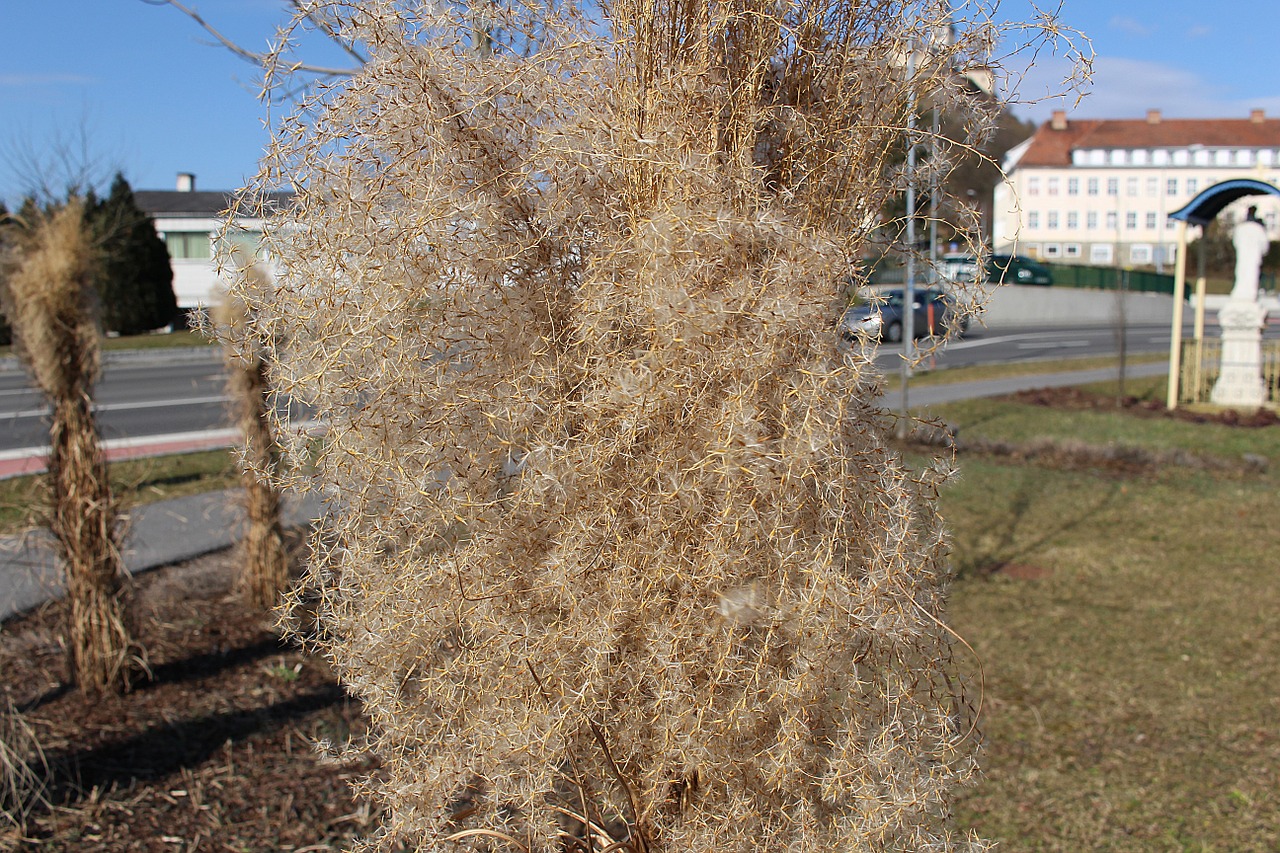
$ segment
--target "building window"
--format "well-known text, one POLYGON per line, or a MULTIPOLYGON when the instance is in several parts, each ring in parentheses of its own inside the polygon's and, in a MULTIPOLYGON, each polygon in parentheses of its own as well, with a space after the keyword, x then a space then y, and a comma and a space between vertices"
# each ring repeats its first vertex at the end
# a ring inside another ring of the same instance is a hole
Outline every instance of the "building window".
POLYGON ((1027 193, 1032 196, 1039 195, 1040 191, 1040 181, 1039 177, 1029 177, 1027 184, 1027 193))
POLYGON ((1107 196, 1117 196, 1119 193, 1119 178, 1107 178, 1107 196))
POLYGON ((1144 149, 1137 149, 1131 152, 1131 161, 1133 166, 1144 166, 1148 164, 1149 152, 1144 149))
POLYGON ((1157 247, 1157 255, 1164 264, 1172 264, 1176 262, 1177 247, 1173 244, 1163 244, 1157 247))
POLYGON ((1208 166, 1211 162, 1211 155, 1209 151, 1204 149, 1199 149, 1194 151, 1192 158, 1195 166, 1208 166))
POLYGON ((1113 248, 1111 244, 1092 244, 1090 250, 1090 262, 1096 264, 1111 264, 1113 259, 1113 248))
POLYGON ((258 232, 237 229, 220 235, 218 243, 219 254, 230 256, 238 249, 242 252, 245 259, 263 260, 264 252, 262 244, 262 234, 258 232))
POLYGON ((1188 178, 1186 181, 1186 188, 1187 194, 1193 196, 1198 193, 1198 180, 1195 178, 1188 178))
POLYGON ((1079 228, 1079 213, 1075 211, 1068 211, 1066 219, 1066 227, 1070 230, 1075 230, 1079 228))
POLYGON ((1126 195, 1129 197, 1137 197, 1139 193, 1139 179, 1135 177, 1129 177, 1126 182, 1126 195))
POLYGON ((1157 166, 1163 166, 1168 165, 1170 159, 1169 152, 1164 149, 1158 149, 1153 152, 1153 164, 1157 166))
POLYGON ((1269 149, 1264 149, 1257 152, 1258 163, 1263 166, 1272 166, 1274 162, 1273 151, 1269 149))
POLYGON ((1115 149, 1110 151, 1109 158, 1109 163, 1114 166, 1121 166, 1126 165, 1126 151, 1122 149, 1115 149))
POLYGON ((1088 195, 1093 196, 1099 195, 1099 178, 1089 178, 1087 181, 1087 191, 1088 195))
POLYGON ((1166 196, 1176 196, 1178 192, 1178 178, 1168 178, 1166 182, 1166 196))
POLYGON ((1081 245, 1078 243, 1068 243, 1063 245, 1063 252, 1065 257, 1077 259, 1081 257, 1081 245))
POLYGON ((1126 213, 1125 222, 1125 228, 1128 230, 1136 230, 1137 226, 1137 212, 1131 211, 1126 213))
POLYGON ((1090 165, 1097 166, 1105 165, 1106 161, 1106 152, 1100 149, 1096 149, 1088 151, 1088 161, 1090 165))
POLYGON ((1060 244, 1056 243, 1046 243, 1043 247, 1043 256, 1046 258, 1057 258, 1061 256, 1061 251, 1060 244))
POLYGON ((198 232, 166 232, 164 238, 171 259, 192 259, 207 260, 211 258, 211 241, 209 232, 205 231, 198 232))
POLYGON ((1150 177, 1146 181, 1146 197, 1154 197, 1158 195, 1158 185, 1159 183, 1158 178, 1150 177))
POLYGON ((1157 214, 1154 212, 1147 212, 1145 216, 1145 227, 1148 229, 1153 229, 1157 228, 1157 214))
POLYGON ((1152 247, 1148 244, 1135 244, 1130 247, 1130 262, 1136 264, 1142 264, 1144 265, 1152 263, 1152 247))
POLYGON ((1055 210, 1047 212, 1047 229, 1057 229, 1059 226, 1059 213, 1055 210))
POLYGON ((1105 227, 1109 230, 1115 230, 1118 226, 1118 217, 1117 213, 1113 211, 1106 212, 1105 227))
POLYGON ((1219 149, 1214 152, 1214 164, 1220 166, 1229 166, 1231 163, 1231 152, 1226 149, 1219 149))
POLYGON ((1053 196, 1059 195, 1060 183, 1059 178, 1054 177, 1050 177, 1047 182, 1048 195, 1053 196))
POLYGON ((1251 166, 1253 163, 1253 152, 1250 150, 1242 149, 1235 152, 1235 162, 1237 166, 1251 166))
POLYGON ((1091 230, 1094 230, 1098 227, 1099 219, 1097 211, 1089 211, 1086 215, 1086 227, 1091 230))
POLYGON ((1026 224, 1029 229, 1038 229, 1040 221, 1039 212, 1034 210, 1032 211, 1028 211, 1026 217, 1026 224))
POLYGON ((1080 191, 1080 182, 1078 178, 1069 178, 1067 187, 1068 195, 1071 196, 1078 196, 1080 191))

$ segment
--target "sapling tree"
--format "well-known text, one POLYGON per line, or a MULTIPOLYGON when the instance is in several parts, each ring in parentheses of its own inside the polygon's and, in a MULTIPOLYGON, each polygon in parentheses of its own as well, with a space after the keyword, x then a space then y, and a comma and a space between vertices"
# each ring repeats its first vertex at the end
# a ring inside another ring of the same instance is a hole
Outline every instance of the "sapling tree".
MULTIPOLYGON (((248 602, 257 608, 270 608, 277 604, 289 581, 289 560, 284 538, 281 514, 282 499, 276 475, 280 460, 280 449, 271 422, 271 402, 266 365, 261 344, 249 333, 246 309, 241 300, 229 295, 224 295, 213 307, 209 333, 222 343, 227 375, 227 388, 240 438, 238 450, 241 461, 247 528, 241 546, 238 586, 248 602)), ((267 283, 269 273, 255 261, 237 254, 224 260, 238 267, 237 273, 267 283)))
POLYGON ((985 846, 948 823, 949 792, 975 775, 972 709, 958 679, 944 613, 947 543, 934 503, 947 461, 912 472, 888 445, 869 342, 843 349, 834 330, 841 295, 887 204, 909 178, 893 153, 919 91, 970 115, 968 144, 979 145, 998 104, 969 96, 954 70, 989 58, 995 25, 974 19, 947 40, 948 2, 721 2, 493 3, 471 6, 370 1, 300 3, 298 25, 317 12, 367 59, 349 80, 313 91, 278 126, 259 189, 293 188, 293 206, 268 220, 267 242, 280 267, 276 278, 241 276, 231 290, 249 308, 248 335, 265 345, 277 392, 315 407, 329 429, 313 463, 330 509, 295 603, 310 613, 303 636, 326 654, 368 713, 381 771, 364 786, 387 816, 367 847, 657 851, 936 850, 985 846))
POLYGON ((7 228, 0 277, 0 298, 13 329, 17 351, 51 406, 49 472, 50 493, 49 522, 63 567, 69 603, 68 642, 75 682, 88 693, 127 688, 131 643, 125 620, 122 583, 125 574, 119 548, 116 510, 92 408, 92 391, 99 372, 99 339, 94 282, 100 257, 81 199, 74 196, 43 211, 29 204, 15 226, 7 228))

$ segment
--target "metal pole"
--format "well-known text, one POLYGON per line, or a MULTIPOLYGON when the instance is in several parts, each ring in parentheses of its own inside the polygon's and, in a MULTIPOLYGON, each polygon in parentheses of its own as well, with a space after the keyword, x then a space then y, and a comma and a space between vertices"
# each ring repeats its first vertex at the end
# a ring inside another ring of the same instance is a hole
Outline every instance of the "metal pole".
POLYGON ((1182 324, 1183 320, 1183 304, 1185 296, 1187 240, 1187 223, 1183 220, 1179 220, 1174 292, 1167 398, 1167 408, 1171 410, 1177 408, 1181 361, 1182 324))
POLYGON ((915 115, 916 107, 914 42, 908 42, 907 73, 909 96, 907 123, 906 183, 905 197, 906 211, 906 237, 907 249, 902 311, 902 358, 901 373, 902 395, 902 419, 899 423, 899 432, 904 434, 908 405, 908 385, 913 357, 915 273, 915 166, 915 115))
POLYGON ((940 134, 940 116, 936 103, 932 111, 930 158, 930 266, 928 282, 931 287, 937 287, 939 283, 938 254, 938 229, 939 187, 937 163, 938 138, 940 134))

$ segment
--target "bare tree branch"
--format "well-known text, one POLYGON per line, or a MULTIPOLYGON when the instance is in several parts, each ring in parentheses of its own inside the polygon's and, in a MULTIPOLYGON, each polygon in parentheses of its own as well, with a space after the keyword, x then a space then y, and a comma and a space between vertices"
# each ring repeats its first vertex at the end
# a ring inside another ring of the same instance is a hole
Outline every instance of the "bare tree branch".
MULTIPOLYGON (((150 5, 171 6, 187 16, 214 38, 223 47, 238 57, 265 70, 276 60, 272 53, 254 51, 232 40, 212 25, 194 8, 186 5, 178 0, 141 0, 150 5)), ((322 20, 308 12, 304 17, 342 49, 362 64, 366 61, 354 47, 343 40, 332 26, 332 22, 322 20)), ((290 63, 290 72, 332 77, 349 77, 356 73, 356 68, 341 68, 300 63, 290 63)), ((301 11, 298 1, 290 0, 290 5, 301 11)))

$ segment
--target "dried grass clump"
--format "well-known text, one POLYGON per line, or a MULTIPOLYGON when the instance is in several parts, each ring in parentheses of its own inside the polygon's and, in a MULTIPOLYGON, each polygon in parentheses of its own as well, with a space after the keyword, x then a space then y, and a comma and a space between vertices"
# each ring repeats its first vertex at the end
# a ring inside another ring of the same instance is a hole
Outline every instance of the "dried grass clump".
MULTIPOLYGON (((280 449, 271 424, 271 401, 266 364, 261 347, 249 334, 247 313, 243 303, 231 295, 226 295, 213 306, 209 333, 222 343, 227 372, 227 387, 241 441, 240 450, 248 528, 241 545, 241 563, 237 587, 252 606, 265 609, 275 606, 289 582, 289 562, 281 518, 281 493, 274 480, 280 461, 280 449)), ((268 273, 255 263, 247 263, 241 258, 231 258, 239 267, 239 274, 267 283, 268 273)))
POLYGON ((0 820, 23 832, 33 809, 48 805, 47 792, 51 773, 46 757, 35 733, 7 697, 0 706, 0 820))
POLYGON ((128 684, 131 639, 124 618, 123 590, 124 568, 119 550, 116 511, 92 408, 92 389, 99 373, 99 346, 93 278, 100 255, 84 216, 83 201, 73 198, 13 230, 12 245, 6 247, 2 292, 5 312, 13 326, 18 352, 51 405, 49 476, 51 497, 49 522, 64 568, 70 608, 68 630, 74 677, 82 690, 92 693, 125 688, 128 684))
POLYGON ((970 114, 980 140, 991 104, 966 96, 951 69, 981 60, 995 33, 981 20, 906 70, 907 50, 947 21, 947 3, 620 2, 596 20, 570 4, 487 4, 471 18, 455 4, 304 2, 370 57, 354 79, 317 93, 279 126, 261 185, 293 184, 295 205, 268 228, 281 275, 236 282, 281 392, 314 407, 330 426, 316 465, 331 511, 303 588, 291 594, 320 616, 315 640, 368 711, 382 772, 367 785, 389 816, 368 849, 409 846, 654 851, 949 850, 969 844, 948 825, 948 791, 975 774, 970 708, 958 689, 943 615, 946 541, 934 507, 938 475, 912 476, 886 443, 870 352, 837 348, 838 293, 903 179, 893 153, 918 88, 970 114))

